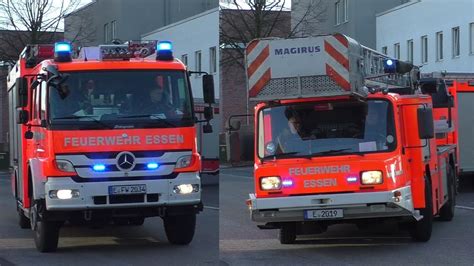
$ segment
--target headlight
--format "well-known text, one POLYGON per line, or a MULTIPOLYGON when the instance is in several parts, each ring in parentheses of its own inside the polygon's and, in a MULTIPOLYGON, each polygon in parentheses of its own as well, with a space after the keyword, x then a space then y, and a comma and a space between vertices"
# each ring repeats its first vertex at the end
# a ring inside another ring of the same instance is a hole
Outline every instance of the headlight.
POLYGON ((365 185, 382 184, 383 181, 382 176, 382 172, 380 171, 366 171, 361 173, 361 182, 364 186, 365 185))
POLYGON ((49 191, 49 194, 50 198, 55 199, 60 199, 64 200, 65 199, 78 198, 80 195, 79 191, 74 189, 73 190, 67 189, 63 189, 61 190, 53 190, 49 191))
POLYGON ((199 185, 195 184, 180 184, 182 185, 178 185, 174 186, 173 192, 177 194, 189 194, 195 192, 199 192, 199 185))
POLYGON ((178 158, 178 159, 176 163, 176 169, 185 168, 190 166, 192 161, 192 155, 188 155, 178 158))
POLYGON ((264 177, 260 179, 260 185, 262 190, 279 190, 281 187, 281 178, 277 176, 272 176, 270 177, 264 177))
POLYGON ((66 172, 75 172, 75 171, 74 167, 72 163, 66 160, 55 160, 56 164, 56 167, 60 170, 66 172))

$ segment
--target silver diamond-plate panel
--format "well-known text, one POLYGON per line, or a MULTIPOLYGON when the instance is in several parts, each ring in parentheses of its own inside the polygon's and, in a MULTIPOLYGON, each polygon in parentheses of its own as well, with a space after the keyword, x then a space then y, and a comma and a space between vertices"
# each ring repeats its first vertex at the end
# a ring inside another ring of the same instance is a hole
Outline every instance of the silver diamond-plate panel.
POLYGON ((258 95, 264 97, 268 96, 283 95, 293 95, 297 96, 299 94, 298 89, 298 78, 294 77, 296 78, 287 78, 271 79, 269 83, 264 87, 258 95))
POLYGON ((340 93, 346 94, 346 91, 340 87, 328 76, 310 76, 301 78, 302 88, 302 95, 327 95, 342 94, 340 93))
POLYGON ((285 78, 271 79, 269 83, 264 87, 256 97, 252 98, 254 100, 289 99, 293 98, 312 97, 343 95, 351 93, 344 90, 335 83, 332 79, 324 75, 319 76, 309 76, 301 77, 301 92, 300 92, 298 79, 297 77, 285 78))

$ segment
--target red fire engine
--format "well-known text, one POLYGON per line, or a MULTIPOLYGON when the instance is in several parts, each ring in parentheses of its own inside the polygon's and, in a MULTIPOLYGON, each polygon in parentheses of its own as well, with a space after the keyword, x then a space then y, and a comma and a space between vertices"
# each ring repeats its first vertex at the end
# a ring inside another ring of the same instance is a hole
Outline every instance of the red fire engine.
MULTIPOLYGON (((403 225, 416 241, 428 241, 431 236, 433 217, 438 216, 444 220, 451 220, 454 214, 457 168, 456 141, 443 143, 435 138, 435 128, 433 114, 434 105, 430 94, 440 93, 438 83, 419 81, 419 69, 411 64, 390 58, 360 44, 346 35, 335 35, 290 39, 264 39, 252 41, 247 47, 246 58, 249 92, 249 98, 258 102, 255 109, 255 191, 247 202, 253 221, 258 222, 261 229, 279 229, 281 244, 293 243, 298 235, 311 234, 324 232, 328 226, 339 223, 352 223, 364 225, 385 220, 393 220, 403 225)), ((441 103, 448 113, 455 113, 451 98, 446 93, 441 103)), ((455 132, 457 125, 446 115, 445 120, 455 132)))
POLYGON ((185 65, 173 57, 171 42, 130 42, 124 45, 106 45, 84 50, 79 59, 72 59, 71 45, 65 41, 51 45, 29 45, 23 50, 18 61, 9 74, 8 83, 12 180, 13 191, 16 199, 20 226, 24 228, 32 227, 37 249, 42 252, 54 251, 57 247, 60 227, 64 222, 106 225, 111 222, 118 224, 141 225, 147 217, 158 216, 162 218, 168 240, 175 244, 187 244, 192 240, 195 230, 196 214, 202 210, 200 177, 201 161, 197 148, 195 122, 205 122, 205 131, 212 131, 209 121, 212 117, 212 104, 214 100, 213 78, 209 75, 203 75, 204 100, 209 105, 204 108, 206 120, 196 121, 194 111, 192 93, 185 65))

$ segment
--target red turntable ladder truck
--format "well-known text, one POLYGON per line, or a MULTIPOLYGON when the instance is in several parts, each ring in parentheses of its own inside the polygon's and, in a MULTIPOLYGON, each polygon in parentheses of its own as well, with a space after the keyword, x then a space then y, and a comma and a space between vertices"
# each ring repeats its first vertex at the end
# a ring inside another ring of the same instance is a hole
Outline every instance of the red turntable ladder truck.
MULTIPOLYGON (((432 99, 428 93, 437 93, 437 86, 425 84, 421 93, 419 79, 419 69, 411 64, 390 58, 369 48, 342 34, 291 39, 262 39, 249 42, 246 52, 249 99, 257 102, 255 109, 255 155, 254 174, 255 190, 247 201, 252 219, 262 229, 279 229, 279 239, 282 244, 294 243, 298 235, 312 234, 324 232, 330 224, 351 223, 365 225, 387 219, 396 221, 408 229, 413 239, 417 241, 426 241, 430 240, 434 216, 449 221, 454 215, 457 167, 456 143, 439 144, 435 138, 432 99)), ((447 104, 449 110, 454 108, 447 104)))
POLYGON ((174 244, 189 244, 193 239, 197 213, 202 211, 200 175, 201 161, 196 142, 196 122, 204 122, 206 131, 211 131, 209 121, 212 117, 211 105, 214 101, 213 77, 209 75, 203 75, 204 101, 210 105, 203 109, 206 119, 201 121, 195 119, 189 73, 183 63, 173 57, 171 42, 133 42, 123 45, 105 45, 85 50, 81 58, 73 59, 70 43, 60 42, 53 45, 29 45, 23 51, 8 75, 8 84, 12 185, 17 204, 19 223, 22 228, 33 228, 36 248, 42 252, 51 252, 57 249, 60 228, 64 222, 106 225, 113 223, 123 225, 141 225, 147 217, 158 216, 162 218, 168 241, 174 244))
POLYGON ((474 173, 474 142, 472 137, 474 134, 474 116, 472 116, 472 103, 474 100, 474 73, 438 72, 425 74, 426 77, 421 80, 421 84, 432 84, 429 86, 438 86, 438 92, 432 95, 433 101, 435 121, 435 126, 438 141, 444 143, 458 143, 458 167, 460 176, 467 176, 474 173), (450 112, 447 104, 457 107, 450 112))

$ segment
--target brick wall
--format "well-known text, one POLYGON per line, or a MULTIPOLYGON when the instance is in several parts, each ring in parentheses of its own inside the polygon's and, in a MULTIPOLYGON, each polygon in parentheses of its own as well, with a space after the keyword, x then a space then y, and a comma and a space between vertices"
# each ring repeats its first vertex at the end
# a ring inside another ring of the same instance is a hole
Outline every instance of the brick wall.
MULTIPOLYGON (((232 115, 239 115, 249 113, 246 111, 247 101, 247 97, 246 78, 245 73, 243 68, 237 64, 221 64, 220 69, 221 73, 220 84, 221 91, 220 108, 222 110, 222 114, 221 129, 224 130, 227 125, 228 118, 232 115)), ((243 125, 247 120, 245 118, 241 119, 243 125)), ((220 56, 223 56, 222 52, 220 56)))

